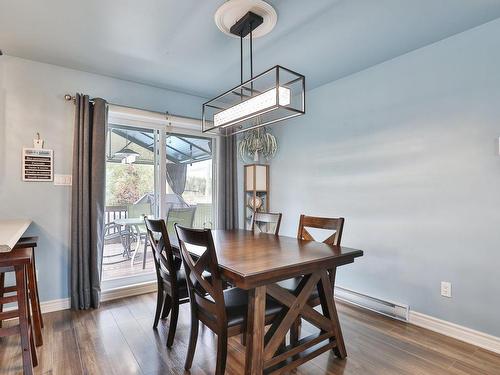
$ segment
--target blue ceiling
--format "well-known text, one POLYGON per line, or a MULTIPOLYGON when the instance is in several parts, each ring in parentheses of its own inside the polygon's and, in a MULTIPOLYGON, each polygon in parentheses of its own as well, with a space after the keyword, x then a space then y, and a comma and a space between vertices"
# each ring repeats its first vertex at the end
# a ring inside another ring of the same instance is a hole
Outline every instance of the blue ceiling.
MULTIPOLYGON (((237 84, 239 80, 239 41, 223 34, 215 26, 213 15, 223 0, 114 0, 88 0, 84 1, 52 0, 0 0, 0 48, 6 54, 101 74, 193 94, 209 98, 237 84)), ((268 0, 278 12, 278 24, 272 33, 255 41, 254 66, 257 73, 278 63, 306 75, 309 89, 353 73, 489 21, 500 17, 500 0, 268 0)))

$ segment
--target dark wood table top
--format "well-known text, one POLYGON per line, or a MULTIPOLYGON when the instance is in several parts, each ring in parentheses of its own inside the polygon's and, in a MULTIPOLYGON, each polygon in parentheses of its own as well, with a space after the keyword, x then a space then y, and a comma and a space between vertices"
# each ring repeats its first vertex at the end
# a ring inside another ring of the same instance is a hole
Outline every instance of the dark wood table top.
MULTIPOLYGON (((363 255, 363 251, 344 247, 328 245, 320 242, 300 240, 292 237, 279 236, 243 230, 212 230, 218 260, 223 277, 229 280, 232 284, 241 288, 248 289, 261 285, 298 276, 319 269, 327 269, 354 262, 355 258, 363 255)), ((204 250, 193 246, 188 246, 188 250, 195 255, 200 254, 204 250)))

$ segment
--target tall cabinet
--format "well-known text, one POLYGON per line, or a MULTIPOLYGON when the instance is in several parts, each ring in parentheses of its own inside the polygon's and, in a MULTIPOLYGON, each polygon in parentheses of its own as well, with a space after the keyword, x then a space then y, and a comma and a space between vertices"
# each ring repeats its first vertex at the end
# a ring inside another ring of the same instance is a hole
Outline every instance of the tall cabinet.
POLYGON ((244 166, 244 205, 245 229, 250 230, 251 228, 253 214, 256 212, 269 212, 269 165, 261 164, 250 164, 244 166))

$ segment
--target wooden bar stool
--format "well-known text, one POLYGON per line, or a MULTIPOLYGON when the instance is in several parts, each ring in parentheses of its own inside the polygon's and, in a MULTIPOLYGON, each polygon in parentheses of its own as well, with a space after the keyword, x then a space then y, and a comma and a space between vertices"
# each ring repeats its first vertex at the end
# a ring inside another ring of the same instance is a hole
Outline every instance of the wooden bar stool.
POLYGON ((36 351, 33 338, 31 320, 29 310, 27 280, 28 271, 31 267, 32 261, 32 249, 19 249, 7 253, 0 253, 0 271, 3 275, 7 272, 15 272, 15 287, 11 290, 9 287, 9 294, 14 293, 14 295, 5 296, 7 288, 3 288, 4 292, 0 299, 2 305, 9 303, 17 303, 17 309, 4 312, 0 312, 0 322, 9 319, 18 318, 20 322, 16 325, 11 327, 4 327, 0 328, 0 337, 4 337, 19 334, 21 339, 22 356, 24 375, 32 375, 34 366, 38 364, 36 351))
MULTIPOLYGON (((30 302, 32 315, 34 325, 35 341, 37 347, 43 345, 43 338, 42 334, 43 322, 38 294, 38 290, 36 272, 35 254, 34 249, 37 245, 38 237, 22 237, 16 244, 11 252, 12 253, 24 249, 29 249, 31 253, 31 265, 27 268, 28 288, 28 297, 30 302)), ((16 290, 16 286, 5 287, 5 272, 0 272, 0 299, 5 294, 14 292, 16 290)), ((3 305, 0 301, 0 312, 3 312, 3 305)), ((0 322, 0 328, 2 323, 0 322)))

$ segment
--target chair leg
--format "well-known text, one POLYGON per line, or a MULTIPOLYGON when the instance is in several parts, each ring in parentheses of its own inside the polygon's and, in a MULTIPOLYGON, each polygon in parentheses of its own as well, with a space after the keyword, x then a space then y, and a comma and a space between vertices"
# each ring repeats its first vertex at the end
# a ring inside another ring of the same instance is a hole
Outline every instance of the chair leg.
POLYGON ((44 328, 43 316, 42 315, 40 305, 40 300, 39 296, 37 278, 36 269, 35 250, 36 249, 32 248, 33 252, 33 256, 32 261, 33 261, 34 277, 35 290, 36 298, 38 305, 38 309, 40 313, 40 322, 41 328, 44 328))
POLYGON ((41 329, 41 314, 39 302, 37 298, 36 291, 36 283, 35 281, 36 277, 33 262, 28 268, 28 293, 31 305, 31 309, 33 314, 33 325, 35 336, 36 346, 40 346, 43 345, 43 339, 41 329))
POLYGON ((28 310, 28 315, 29 335, 29 339, 32 359, 33 367, 35 367, 38 365, 38 361, 33 331, 34 331, 33 326, 33 322, 28 310))
POLYGON ((172 302, 172 298, 166 293, 164 301, 161 315, 161 319, 165 319, 169 314, 171 309, 172 302))
MULTIPOLYGON (((5 278, 5 273, 1 272, 3 273, 0 273, 0 298, 3 298, 4 294, 5 278)), ((3 305, 4 304, 0 303, 0 313, 3 312, 3 305)), ((0 328, 2 328, 2 320, 0 320, 0 328)))
POLYGON ((169 329, 167 341, 167 347, 171 347, 173 344, 174 339, 176 331, 178 317, 179 307, 179 303, 178 298, 172 296, 171 310, 170 319, 169 329))
POLYGON ((30 330, 28 318, 28 307, 26 281, 26 275, 25 266, 15 266, 17 296, 18 298, 19 322, 21 341, 24 375, 33 375, 33 366, 32 349, 30 343, 30 330))
POLYGON ((156 329, 160 318, 163 306, 164 300, 166 293, 164 293, 163 288, 159 287, 158 286, 157 298, 156 311, 153 325, 153 329, 156 329))
POLYGON ((142 269, 145 269, 146 267, 146 260, 147 254, 148 240, 146 236, 144 243, 143 258, 143 262, 142 269))
POLYGON ((188 370, 191 368, 195 352, 197 341, 198 336, 199 322, 195 312, 191 311, 191 325, 189 342, 188 347, 188 351, 186 356, 185 365, 185 369, 188 370))
POLYGON ((228 347, 227 344, 227 329, 225 332, 221 332, 218 336, 217 341, 217 359, 215 375, 224 375, 226 366, 227 355, 227 351, 228 347))

